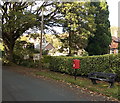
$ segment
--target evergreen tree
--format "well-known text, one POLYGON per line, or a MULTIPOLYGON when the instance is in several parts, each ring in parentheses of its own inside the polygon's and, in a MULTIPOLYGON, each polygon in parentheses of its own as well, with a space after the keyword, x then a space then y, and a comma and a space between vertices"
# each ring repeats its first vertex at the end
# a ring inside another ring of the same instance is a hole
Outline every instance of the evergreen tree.
POLYGON ((67 35, 66 37, 61 39, 61 42, 63 42, 63 48, 68 48, 69 52, 69 56, 74 55, 74 53, 78 51, 80 49, 84 48, 86 46, 86 42, 89 36, 92 35, 92 31, 93 32, 95 27, 94 27, 95 25, 94 20, 94 16, 92 12, 95 11, 93 10, 95 9, 90 6, 90 2, 66 2, 68 3, 63 3, 59 4, 60 10, 60 12, 63 18, 60 19, 60 24, 62 24, 63 30, 63 31, 68 33, 68 37, 67 35))
POLYGON ((90 55, 101 55, 109 53, 109 46, 111 42, 111 38, 110 27, 110 23, 108 19, 109 15, 108 6, 107 7, 107 2, 91 2, 91 6, 94 6, 96 8, 94 13, 96 26, 96 31, 92 33, 94 33, 94 36, 90 36, 88 40, 88 47, 87 45, 86 50, 89 54, 90 55))

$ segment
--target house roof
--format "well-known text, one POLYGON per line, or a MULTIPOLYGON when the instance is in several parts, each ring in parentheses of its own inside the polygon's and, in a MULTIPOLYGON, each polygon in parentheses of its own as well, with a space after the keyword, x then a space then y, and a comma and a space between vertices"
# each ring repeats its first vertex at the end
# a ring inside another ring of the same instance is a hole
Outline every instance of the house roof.
POLYGON ((120 44, 120 37, 118 37, 118 41, 120 44))
POLYGON ((120 43, 120 38, 118 36, 118 38, 114 36, 112 36, 112 40, 117 43, 120 43))
POLYGON ((55 49, 55 48, 51 43, 47 43, 43 49, 46 49, 47 47, 47 46, 51 45, 51 47, 55 49))
POLYGON ((118 43, 120 42, 118 38, 114 36, 112 36, 112 41, 110 45, 108 46, 112 49, 113 47, 114 49, 118 48, 118 43))
POLYGON ((42 48, 44 48, 50 43, 42 43, 42 48))
MULTIPOLYGON (((55 47, 50 43, 42 43, 42 49, 44 49, 49 45, 51 45, 54 49, 55 47)), ((35 49, 39 49, 40 47, 40 43, 36 43, 35 45, 34 43, 35 49)))

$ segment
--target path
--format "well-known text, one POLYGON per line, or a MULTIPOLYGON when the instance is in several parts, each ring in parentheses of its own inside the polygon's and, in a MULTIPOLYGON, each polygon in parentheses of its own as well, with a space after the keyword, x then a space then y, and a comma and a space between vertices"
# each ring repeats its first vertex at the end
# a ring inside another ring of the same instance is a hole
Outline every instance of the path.
POLYGON ((91 96, 90 94, 81 92, 77 93, 71 89, 71 88, 66 85, 67 86, 62 86, 61 84, 55 83, 45 80, 39 78, 39 79, 22 75, 18 73, 11 71, 7 69, 3 69, 3 74, 2 72, 3 78, 2 77, 3 82, 2 86, 3 90, 2 93, 3 97, 3 101, 90 101, 94 100, 98 101, 102 101, 107 100, 102 96, 91 96))

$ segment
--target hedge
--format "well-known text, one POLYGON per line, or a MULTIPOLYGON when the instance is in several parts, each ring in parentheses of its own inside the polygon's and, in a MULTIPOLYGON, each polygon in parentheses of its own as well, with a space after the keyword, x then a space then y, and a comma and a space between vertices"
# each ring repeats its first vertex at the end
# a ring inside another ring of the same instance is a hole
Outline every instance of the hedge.
POLYGON ((113 54, 109 54, 107 55, 92 56, 80 57, 68 57, 54 56, 50 57, 52 56, 44 56, 43 63, 44 61, 44 66, 48 65, 47 66, 48 69, 49 67, 49 69, 57 72, 61 72, 66 73, 72 75, 74 74, 74 70, 72 69, 73 59, 79 59, 80 61, 80 65, 81 65, 80 69, 77 70, 77 75, 86 75, 91 72, 101 72, 112 73, 116 73, 118 76, 119 81, 120 79, 120 54, 115 54, 117 55, 113 54))
MULTIPOLYGON (((106 55, 93 56, 79 57, 73 57, 57 56, 43 56, 42 61, 42 67, 45 68, 52 70, 52 71, 66 73, 72 75, 74 74, 74 69, 72 67, 73 63, 73 59, 79 59, 80 61, 80 67, 81 65, 80 69, 77 70, 77 75, 86 76, 87 76, 88 73, 93 72, 97 72, 116 73, 118 76, 118 78, 117 78, 120 82, 120 54, 115 54, 117 55, 113 54, 108 54, 106 55)), ((16 64, 17 64, 25 66, 30 67, 38 68, 39 66, 39 61, 34 62, 32 59, 26 60, 22 60, 19 58, 17 56, 15 60, 16 64)))
POLYGON ((35 61, 31 58, 24 60, 26 59, 22 59, 25 57, 22 56, 14 55, 14 61, 13 62, 18 65, 24 66, 30 68, 38 68, 39 66, 39 61, 33 62, 35 61))

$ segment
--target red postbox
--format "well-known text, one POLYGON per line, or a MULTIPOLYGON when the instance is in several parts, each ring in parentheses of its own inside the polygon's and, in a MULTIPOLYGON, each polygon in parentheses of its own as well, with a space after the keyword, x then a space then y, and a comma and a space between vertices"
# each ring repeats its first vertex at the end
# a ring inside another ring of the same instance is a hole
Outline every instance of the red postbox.
POLYGON ((80 60, 76 59, 74 59, 73 62, 73 69, 80 69, 80 60))

